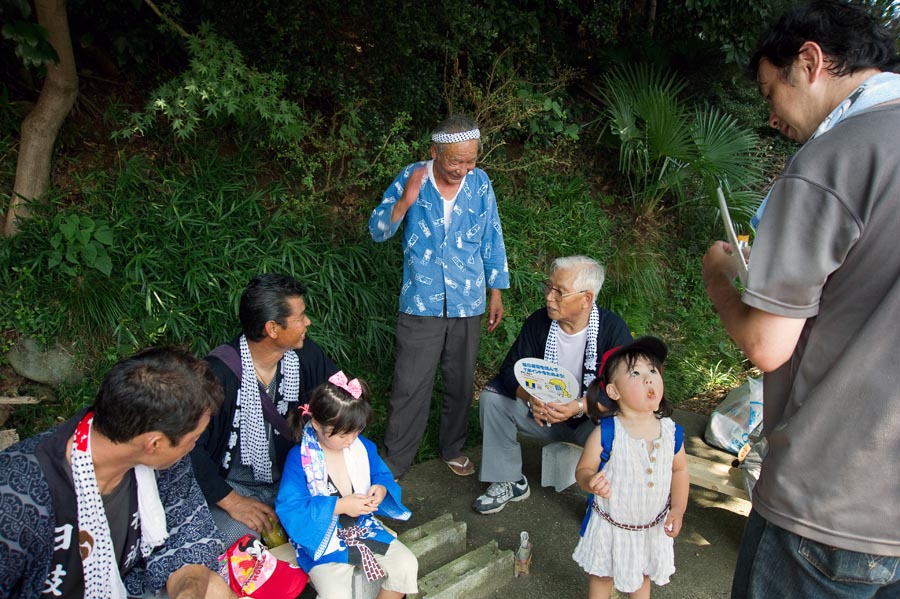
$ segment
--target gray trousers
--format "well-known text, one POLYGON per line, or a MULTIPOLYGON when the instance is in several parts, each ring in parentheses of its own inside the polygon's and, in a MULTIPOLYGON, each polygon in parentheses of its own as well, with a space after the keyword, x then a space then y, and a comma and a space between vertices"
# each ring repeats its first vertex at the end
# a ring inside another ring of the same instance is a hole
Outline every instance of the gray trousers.
POLYGON ((466 439, 468 412, 473 398, 475 365, 481 328, 481 316, 450 318, 419 316, 399 314, 396 339, 396 358, 393 379, 393 388, 384 440, 385 462, 395 476, 401 476, 408 471, 417 453, 427 426, 434 380, 438 363, 441 365, 444 390, 438 441, 441 457, 446 460, 458 457, 466 439))
MULTIPOLYGON (((240 461, 240 446, 239 444, 234 456, 235 461, 228 472, 226 480, 235 492, 242 496, 255 499, 269 506, 274 507, 280 484, 280 471, 273 472, 273 476, 277 479, 272 483, 265 483, 257 482, 254 477, 252 467, 243 465, 240 461)), ((253 530, 242 523, 230 517, 227 512, 213 503, 209 507, 213 520, 222 536, 225 544, 226 549, 246 534, 251 534, 261 539, 261 533, 253 530)), ((267 425, 267 433, 271 438, 271 428, 267 425)), ((270 449, 272 455, 274 460, 274 450, 270 449)))
POLYGON ((522 450, 516 435, 520 432, 526 436, 546 442, 569 442, 583 446, 595 426, 588 418, 576 428, 571 428, 567 422, 556 423, 549 427, 540 426, 531 417, 526 403, 489 390, 483 390, 480 395, 480 416, 483 433, 482 459, 479 477, 482 482, 514 482, 522 479, 522 450))

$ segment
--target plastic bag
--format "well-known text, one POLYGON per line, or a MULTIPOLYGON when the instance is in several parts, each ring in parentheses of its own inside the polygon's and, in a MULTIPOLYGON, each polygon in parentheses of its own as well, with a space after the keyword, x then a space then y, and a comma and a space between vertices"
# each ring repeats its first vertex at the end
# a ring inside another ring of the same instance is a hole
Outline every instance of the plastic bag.
POLYGON ((303 590, 308 580, 308 576, 302 569, 287 562, 278 560, 258 538, 247 534, 233 544, 220 559, 220 571, 238 597, 251 597, 255 599, 295 599, 303 590))
POLYGON ((744 384, 732 390, 713 412, 709 418, 704 440, 708 443, 736 455, 747 442, 750 433, 762 420, 763 396, 763 384, 761 379, 749 377, 744 384))

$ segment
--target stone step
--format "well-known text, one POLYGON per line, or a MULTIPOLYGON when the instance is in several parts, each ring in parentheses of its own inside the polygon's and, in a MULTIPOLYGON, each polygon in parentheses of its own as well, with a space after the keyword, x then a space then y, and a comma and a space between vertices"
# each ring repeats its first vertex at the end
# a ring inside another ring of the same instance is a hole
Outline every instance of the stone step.
POLYGON ((419 594, 410 595, 408 599, 457 599, 463 597, 467 599, 484 599, 508 583, 512 577, 514 566, 514 553, 510 550, 500 550, 496 541, 492 541, 419 578, 419 594))
POLYGON ((452 514, 447 513, 440 516, 415 528, 409 530, 399 535, 399 540, 407 546, 418 559, 420 573, 430 572, 464 554, 466 550, 466 540, 467 526, 465 522, 455 522, 452 514))
MULTIPOLYGON (((444 514, 436 518, 399 535, 399 539, 416 555, 419 563, 419 594, 409 597, 421 599, 480 599, 488 596, 511 580, 514 570, 514 556, 511 550, 500 551, 495 540, 466 554, 466 522, 455 522, 452 514, 444 514)), ((375 599, 380 591, 382 580, 368 581, 361 569, 357 568, 354 572, 352 580, 352 599, 375 599)), ((296 557, 290 543, 270 550, 279 559, 296 564, 296 557)))
MULTIPOLYGON (((399 535, 398 539, 403 542, 418 559, 420 578, 422 573, 429 572, 465 553, 466 543, 466 522, 454 522, 452 514, 445 514, 399 535)), ((352 599, 376 599, 381 587, 382 580, 368 581, 362 569, 356 567, 352 581, 352 599)))

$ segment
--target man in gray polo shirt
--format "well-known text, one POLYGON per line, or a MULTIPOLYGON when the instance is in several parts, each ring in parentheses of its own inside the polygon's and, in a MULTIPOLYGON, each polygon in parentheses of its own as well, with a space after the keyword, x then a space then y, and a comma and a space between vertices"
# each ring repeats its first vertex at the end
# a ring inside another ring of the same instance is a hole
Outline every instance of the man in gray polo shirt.
POLYGON ((703 275, 707 291, 729 335, 765 374, 764 425, 769 445, 743 539, 731 597, 784 598, 900 597, 900 370, 897 365, 900 331, 900 78, 894 73, 900 64, 893 36, 860 8, 832 0, 800 5, 781 18, 765 37, 750 66, 761 94, 770 106, 769 124, 802 145, 772 188, 756 235, 743 296, 732 285, 736 275, 728 243, 716 242, 704 257, 703 275))

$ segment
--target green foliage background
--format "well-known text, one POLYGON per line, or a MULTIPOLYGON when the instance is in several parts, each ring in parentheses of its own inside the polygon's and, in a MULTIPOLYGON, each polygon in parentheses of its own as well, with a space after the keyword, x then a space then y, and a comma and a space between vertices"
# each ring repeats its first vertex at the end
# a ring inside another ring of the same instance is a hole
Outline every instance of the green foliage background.
MULTIPOLYGON (((787 150, 762 128, 753 86, 739 79, 734 67, 769 5, 755 1, 741 14, 728 13, 725 2, 659 3, 656 33, 649 37, 645 16, 626 2, 451 2, 424 4, 398 0, 373 7, 361 0, 239 2, 188 0, 160 3, 162 9, 192 34, 187 41, 176 36, 140 1, 105 3, 70 0, 70 19, 82 80, 81 96, 58 141, 53 193, 15 238, 0 241, 0 328, 4 350, 24 335, 72 346, 90 374, 82 386, 58 389, 57 402, 15 411, 12 423, 27 436, 91 400, 101 376, 116 359, 148 344, 175 343, 200 354, 237 334, 236 303, 246 282, 258 272, 283 271, 308 282, 313 336, 345 370, 367 378, 373 387, 376 413, 371 437, 381 437, 391 380, 401 255, 398 239, 377 245, 368 236, 365 221, 397 170, 428 155, 427 131, 449 112, 465 112, 478 119, 485 137, 481 160, 494 182, 509 255, 512 288, 504 294, 506 317, 495 334, 482 336, 478 379, 491 377, 527 315, 543 304, 539 283, 556 256, 583 252, 608 265, 608 278, 599 302, 621 314, 636 334, 659 334, 672 345, 666 385, 674 402, 734 385, 748 367, 710 310, 699 276, 701 254, 720 235, 716 212, 697 203, 706 192, 698 183, 657 191, 651 208, 636 206, 632 198, 641 179, 618 170, 621 147, 597 99, 596 87, 615 66, 641 61, 690 83, 666 101, 680 115, 713 115, 743 139, 755 139, 766 175, 775 170, 787 150)), ((18 124, 36 95, 32 72, 23 71, 9 40, 0 44, 0 147, 0 186, 12 188, 18 124)), ((765 181, 758 174, 741 181, 745 192, 758 195, 765 181)), ((431 427, 419 457, 431 457, 436 441, 431 427)), ((473 410, 471 441, 480 441, 473 410)))

